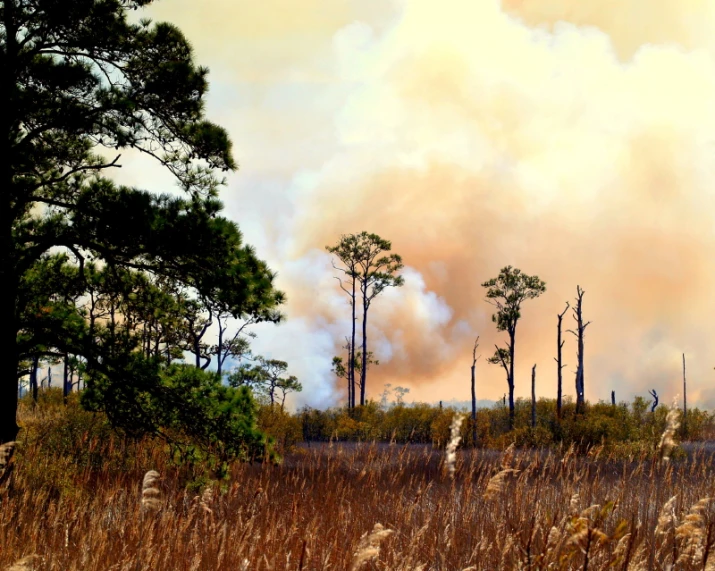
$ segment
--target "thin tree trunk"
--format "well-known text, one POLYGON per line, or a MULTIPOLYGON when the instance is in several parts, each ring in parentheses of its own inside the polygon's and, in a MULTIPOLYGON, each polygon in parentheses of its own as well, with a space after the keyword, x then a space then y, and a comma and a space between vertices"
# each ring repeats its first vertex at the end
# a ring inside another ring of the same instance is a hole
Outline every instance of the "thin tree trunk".
POLYGON ((510 333, 510 340, 509 351, 510 355, 509 372, 509 428, 513 430, 514 424, 515 413, 514 392, 515 383, 514 380, 514 372, 515 350, 515 330, 510 333))
POLYGON ((346 344, 344 348, 346 348, 348 352, 347 382, 348 398, 348 409, 351 410, 354 408, 355 398, 354 368, 351 364, 353 361, 353 353, 351 349, 352 345, 349 337, 346 337, 346 344))
POLYGON ((221 320, 220 315, 218 318, 218 323, 219 331, 218 335, 217 356, 217 373, 220 379, 222 372, 222 367, 224 359, 223 339, 224 331, 224 327, 221 320))
POLYGON ((476 412, 476 396, 475 377, 476 363, 478 359, 476 355, 476 351, 478 347, 479 337, 476 338, 473 350, 473 360, 471 368, 471 386, 472 408, 472 432, 473 446, 477 447, 477 435, 476 412))
POLYGON ((616 403, 615 390, 614 390, 612 391, 611 392, 611 402, 612 406, 616 407, 616 403))
POLYGON ((557 324, 557 356, 555 359, 557 363, 557 401, 556 405, 557 411, 557 420, 561 421, 562 415, 562 370, 565 366, 562 362, 562 349, 565 342, 562 339, 562 320, 569 308, 569 303, 567 302, 565 310, 561 314, 557 314, 558 321, 557 324))
POLYGON ((355 354, 356 332, 356 278, 354 274, 352 277, 352 294, 351 299, 352 319, 351 336, 348 373, 349 397, 349 408, 351 409, 355 407, 355 394, 356 390, 355 381, 355 354))
POLYGON ((531 425, 532 429, 536 429, 536 396, 535 389, 536 367, 535 363, 532 369, 531 388, 531 425))
POLYGON ((366 384, 366 380, 368 365, 367 338, 367 314, 368 308, 367 304, 364 304, 362 330, 362 360, 360 372, 361 376, 360 387, 360 404, 365 405, 366 384))
POLYGON ((687 435, 687 394, 686 373, 686 369, 685 352, 682 356, 683 368, 683 431, 684 435, 687 435))
POLYGON ((69 379, 69 358, 66 353, 64 357, 63 376, 63 402, 66 406, 67 402, 67 398, 70 390, 69 379))
POLYGON ((36 404, 38 400, 38 379, 39 357, 34 355, 31 369, 30 382, 30 386, 32 395, 33 403, 36 404))
POLYGON ((585 405, 584 357, 584 335, 586 327, 591 323, 583 323, 582 302, 585 291, 577 285, 577 291, 576 306, 573 311, 577 326, 576 331, 571 331, 577 338, 578 345, 577 348, 577 369, 575 382, 576 394, 576 408, 577 412, 583 412, 585 405))

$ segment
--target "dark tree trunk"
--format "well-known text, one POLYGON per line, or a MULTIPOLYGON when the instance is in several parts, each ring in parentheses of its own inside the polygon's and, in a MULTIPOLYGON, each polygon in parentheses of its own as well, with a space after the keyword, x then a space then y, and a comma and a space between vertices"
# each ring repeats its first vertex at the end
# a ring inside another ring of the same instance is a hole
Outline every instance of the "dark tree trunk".
POLYGON ((67 398, 69 393, 71 389, 69 378, 69 362, 68 364, 69 359, 68 355, 64 355, 63 378, 63 401, 66 406, 67 402, 67 398))
POLYGON ((562 362, 562 349, 565 342, 562 339, 562 320, 569 307, 569 303, 567 302, 566 308, 561 314, 557 314, 558 321, 557 324, 557 356, 555 359, 557 363, 557 401, 556 405, 557 411, 557 420, 561 420, 562 416, 562 370, 565 366, 562 362))
POLYGON ((349 353, 348 381, 349 399, 349 408, 351 409, 355 407, 355 394, 356 390, 355 381, 355 354, 356 332, 356 279, 354 275, 352 277, 352 293, 351 298, 352 318, 351 337, 349 353))
POLYGON ((354 368, 351 364, 353 361, 353 357, 352 344, 349 337, 346 337, 346 344, 343 348, 347 349, 348 354, 347 361, 348 365, 346 378, 348 395, 348 410, 353 410, 355 403, 355 391, 354 372, 354 368))
POLYGON ((217 356, 217 374, 221 377, 222 372, 222 368, 225 357, 224 356, 223 342, 224 330, 224 326, 219 315, 218 322, 219 331, 218 333, 217 356))
POLYGON ((33 401, 36 405, 38 398, 38 391, 39 393, 38 383, 39 357, 34 355, 31 369, 30 380, 30 388, 32 396, 33 401))
POLYGON ((683 424, 682 422, 684 436, 687 436, 687 396, 686 373, 686 366, 685 355, 684 352, 682 356, 683 370, 683 424))
MULTIPOLYGON (((471 368, 471 386, 472 408, 472 432, 473 446, 477 447, 477 435, 476 412, 476 394, 475 379, 476 363, 478 358, 476 355, 476 351, 478 347, 479 337, 477 337, 473 350, 473 360, 471 368)), ((441 407, 441 400, 440 402, 440 409, 441 407)))
POLYGON ((365 405, 366 383, 366 379, 368 366, 367 337, 367 315, 368 307, 365 303, 363 311, 362 336, 362 361, 360 371, 361 378, 360 381, 360 404, 365 405))
POLYGON ((615 391, 613 391, 615 390, 611 391, 611 402, 612 406, 616 406, 616 402, 615 391))
POLYGON ((532 367, 531 390, 531 425, 532 429, 536 428, 536 395, 535 390, 536 364, 532 367))
POLYGON ((510 333, 510 338, 509 351, 510 357, 508 381, 509 389, 509 428, 513 430, 514 424, 515 413, 514 390, 515 385, 514 376, 515 348, 515 327, 510 333))
POLYGON ((18 26, 15 2, 4 2, 4 47, 0 77, 0 125, 0 226, 0 283, 3 287, 2 298, 0 302, 0 345, 3 351, 0 367, 0 444, 15 440, 19 430, 17 423, 17 412, 19 381, 18 372, 20 355, 17 343, 18 321, 18 298, 19 278, 17 266, 15 239, 13 233, 14 222, 24 208, 15 201, 22 195, 14 178, 13 158, 11 151, 18 129, 15 123, 17 118, 12 111, 17 108, 20 95, 18 83, 18 59, 19 47, 18 26))
MULTIPOLYGON (((10 282, 10 292, 5 291, 0 302, 0 324, 2 338, 3 356, 0 360, 0 444, 7 442, 14 441, 18 433, 19 429, 17 422, 17 413, 19 382, 18 374, 19 362, 19 357, 17 345, 17 336, 15 324, 15 305, 17 296, 10 282)), ((7 268, 3 273, 7 274, 11 272, 7 268)))
POLYGON ((584 357, 584 337, 585 329, 591 322, 583 323, 582 304, 584 290, 577 286, 577 291, 576 306, 573 311, 574 318, 577 325, 576 331, 571 331, 577 338, 578 347, 577 348, 577 369, 575 382, 576 396, 576 408, 577 412, 583 412, 585 405, 584 357))
MULTIPOLYGON (((3 346, 6 352, 0 360, 0 377, 2 381, 0 385, 0 444, 15 440, 19 429, 17 422, 17 413, 19 382, 17 374, 18 370, 18 358, 12 353, 16 351, 16 335, 13 331, 11 336, 8 331, 3 331, 3 346)), ((8 329, 5 325, 4 329, 8 329)))

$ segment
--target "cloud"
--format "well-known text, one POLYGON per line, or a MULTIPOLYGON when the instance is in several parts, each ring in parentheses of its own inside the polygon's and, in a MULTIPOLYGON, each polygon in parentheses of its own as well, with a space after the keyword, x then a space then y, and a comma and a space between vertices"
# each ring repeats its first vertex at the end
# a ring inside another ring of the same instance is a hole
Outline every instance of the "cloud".
MULTIPOLYGON (((538 394, 555 394, 555 318, 581 284, 589 327, 586 344, 586 390, 588 399, 608 399, 613 388, 622 399, 655 387, 665 401, 681 390, 680 354, 687 352, 693 397, 715 404, 703 389, 712 373, 707 342, 713 336, 715 237, 711 222, 715 217, 715 69, 710 35, 715 3, 702 0, 571 2, 554 0, 353 2, 318 3, 313 9, 286 1, 265 4, 205 0, 200 11, 190 2, 164 3, 160 15, 176 22, 194 42, 200 60, 217 71, 208 114, 229 128, 243 169, 233 177, 225 197, 228 211, 279 273, 278 282, 289 294, 287 325, 260 332, 262 347, 294 363, 311 383, 312 402, 335 402, 341 390, 330 377, 329 362, 349 332, 349 314, 323 248, 345 233, 367 230, 388 238, 407 264, 405 288, 385 292, 371 310, 368 326, 383 363, 372 371, 370 394, 378 395, 384 382, 411 387, 411 398, 434 400, 467 395, 472 341, 479 334, 485 358, 504 337, 495 331, 481 284, 510 263, 547 281, 548 292, 525 305, 517 339, 517 395, 527 396, 530 367, 536 362, 538 394)), ((506 387, 502 371, 481 359, 478 369, 479 398, 500 398, 506 387)), ((575 347, 569 334, 566 347, 566 392, 571 392, 575 347)))

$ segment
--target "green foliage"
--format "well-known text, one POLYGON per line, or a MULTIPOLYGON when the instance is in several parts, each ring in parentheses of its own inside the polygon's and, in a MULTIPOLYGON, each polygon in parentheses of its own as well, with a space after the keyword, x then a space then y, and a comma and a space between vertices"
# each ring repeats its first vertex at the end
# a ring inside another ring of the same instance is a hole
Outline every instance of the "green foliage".
POLYGON ((404 266, 401 256, 397 254, 383 255, 392 248, 391 242, 375 234, 363 231, 358 234, 342 235, 337 246, 326 246, 326 250, 337 257, 343 266, 333 266, 350 280, 347 287, 339 277, 340 288, 350 296, 352 315, 352 335, 348 343, 349 354, 346 366, 339 357, 333 358, 333 369, 339 377, 348 377, 348 406, 353 409, 357 402, 355 391, 360 387, 360 405, 366 405, 367 372, 370 365, 380 363, 372 358, 372 354, 367 347, 367 320, 369 308, 376 297, 388 287, 401 287, 404 283, 404 278, 397 274, 404 266), (356 302, 358 296, 362 301, 362 354, 366 355, 364 366, 360 364, 355 345, 356 302), (359 372, 359 380, 356 384, 355 372, 359 372))
POLYGON ((284 407, 285 399, 289 392, 302 392, 302 385, 294 375, 284 376, 288 367, 288 362, 271 359, 266 359, 261 356, 257 356, 254 364, 246 363, 242 364, 228 375, 228 383, 234 387, 250 387, 256 394, 265 398, 272 405, 280 398, 281 409, 284 407))
POLYGON ((172 365, 163 369, 156 359, 147 360, 133 352, 113 370, 104 375, 96 375, 86 391, 82 392, 82 403, 88 410, 104 412, 112 425, 135 437, 158 435, 171 445, 177 459, 183 462, 206 461, 216 472, 225 473, 229 463, 235 460, 259 460, 265 458, 276 459, 271 443, 256 425, 256 407, 250 390, 246 387, 233 388, 222 384, 219 375, 187 365, 172 365), (132 375, 132 382, 123 382, 122 374, 132 375))
MULTIPOLYGON (((562 422, 557 421, 555 399, 539 399, 536 404, 537 424, 535 428, 531 427, 531 401, 519 398, 515 403, 514 427, 510 430, 509 411, 500 403, 489 409, 478 409, 477 414, 477 446, 501 449, 513 443, 521 447, 575 446, 581 452, 602 444, 611 449, 629 453, 636 450, 654 454, 666 425, 667 406, 659 406, 654 413, 646 412, 647 402, 637 397, 630 407, 624 403, 616 406, 604 403, 586 404, 583 412, 577 412, 575 404, 569 399, 564 399, 562 422)), ((398 404, 386 409, 371 401, 366 407, 328 409, 324 411, 305 408, 296 415, 302 425, 304 440, 309 441, 326 441, 330 439, 432 444, 444 448, 450 437, 450 427, 456 413, 465 415, 460 431, 463 446, 473 446, 471 417, 467 412, 448 407, 442 408, 421 403, 408 405, 398 404)), ((688 410, 688 417, 693 420, 686 438, 696 440, 710 436, 715 428, 715 415, 696 409, 688 410)))
POLYGON ((277 452, 284 454, 295 449, 296 445, 303 440, 303 428, 300 417, 289 413, 280 407, 265 405, 258 406, 257 419, 257 427, 274 441, 277 452))
POLYGON ((507 266, 501 270, 498 276, 483 283, 482 287, 487 288, 487 299, 493 303, 497 310, 491 320, 496 324, 499 331, 505 331, 511 333, 515 330, 517 323, 521 316, 521 304, 528 299, 534 299, 546 291, 546 284, 536 276, 530 276, 523 273, 520 269, 507 266))
POLYGON ((513 426, 515 414, 514 394, 515 384, 514 376, 516 327, 521 315, 521 306, 524 301, 538 297, 546 291, 546 284, 536 276, 530 276, 523 273, 520 269, 507 266, 502 269, 497 277, 482 283, 482 287, 487 288, 486 300, 496 308, 496 312, 492 316, 492 320, 497 326, 497 330, 507 332, 509 337, 506 343, 506 348, 497 346, 494 355, 488 359, 488 363, 501 365, 505 370, 509 392, 509 416, 510 422, 513 426))
MULTIPOLYGON (((202 367, 208 366, 206 351, 222 356, 236 348, 211 349, 197 337, 197 329, 220 315, 257 321, 278 321, 283 294, 273 288, 274 275, 243 240, 237 225, 220 215, 223 207, 216 194, 223 182, 218 173, 236 168, 227 131, 204 118, 204 100, 208 87, 206 69, 195 64, 190 44, 177 28, 167 23, 129 22, 128 11, 150 4, 150 0, 110 0, 98 2, 62 2, 52 0, 4 3, 0 8, 0 50, 7 65, 1 65, 0 178, 3 182, 0 197, 0 281, 5 289, 0 306, 0 334, 5 351, 0 389, 0 442, 15 438, 18 379, 27 363, 46 354, 68 354, 81 359, 93 386, 92 399, 110 401, 98 393, 110 385, 101 378, 136 386, 118 391, 123 408, 146 397, 156 374, 155 365, 142 365, 127 354, 137 351, 147 362, 160 356, 169 363, 191 349, 202 367), (116 185, 106 173, 120 166, 121 149, 133 149, 157 160, 173 174, 184 195, 177 197, 116 185)), ((140 413, 137 431, 154 428, 154 419, 140 413)))

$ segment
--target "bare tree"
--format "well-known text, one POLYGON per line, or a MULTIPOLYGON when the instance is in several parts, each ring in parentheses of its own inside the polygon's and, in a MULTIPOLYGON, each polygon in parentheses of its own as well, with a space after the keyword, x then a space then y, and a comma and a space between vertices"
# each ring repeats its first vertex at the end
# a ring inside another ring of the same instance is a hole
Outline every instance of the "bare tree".
POLYGON ((479 343, 479 335, 475 341, 472 355, 471 378, 472 415, 472 430, 473 446, 477 447, 477 436, 476 413, 476 398, 475 377, 476 363, 480 357, 476 355, 476 353, 479 343))
POLYGON ((584 357, 584 335, 586 327, 592 322, 584 323, 582 312, 582 302, 585 291, 577 285, 577 291, 576 306, 573 310, 573 316, 577 325, 576 330, 568 330, 577 337, 578 344, 577 349, 577 360, 578 362, 575 381, 576 395, 577 399, 576 404, 576 408, 577 412, 582 412, 585 405, 584 357))
POLYGON ((562 370, 566 365, 562 363, 562 349, 565 342, 562 338, 562 322, 563 318, 570 306, 568 302, 566 302, 566 307, 562 313, 557 315, 558 320, 557 325, 557 357, 554 358, 557 363, 557 419, 561 421, 562 413, 562 370))

